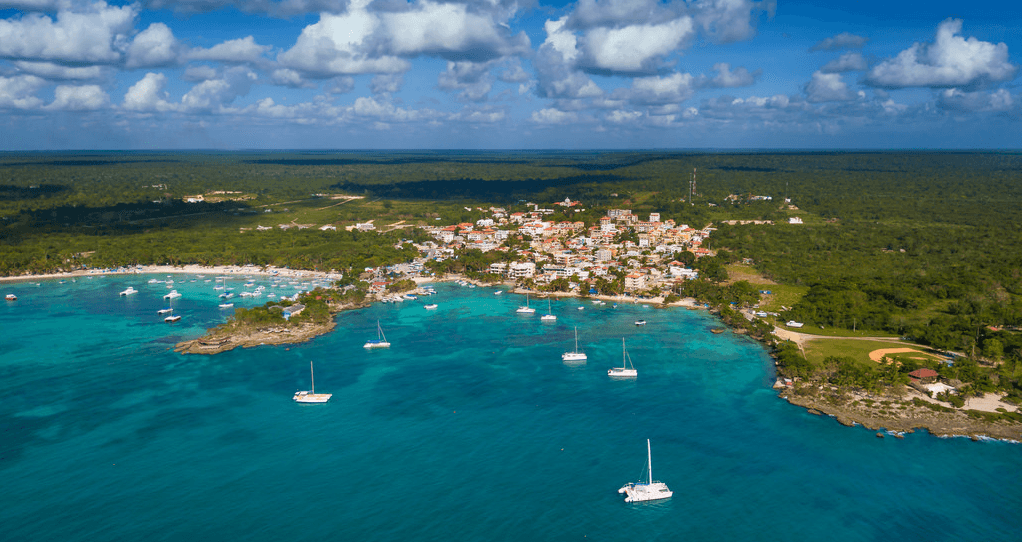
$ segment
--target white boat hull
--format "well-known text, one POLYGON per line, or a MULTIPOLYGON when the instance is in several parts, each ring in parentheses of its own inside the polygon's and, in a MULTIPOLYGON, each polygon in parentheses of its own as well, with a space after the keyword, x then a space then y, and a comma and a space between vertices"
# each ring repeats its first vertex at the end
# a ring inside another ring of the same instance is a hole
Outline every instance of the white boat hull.
POLYGON ((332 394, 316 394, 305 391, 300 391, 295 393, 293 400, 299 403, 326 403, 332 396, 332 394))
POLYGON ((613 377, 628 378, 632 378, 637 377, 637 370, 633 369, 623 368, 613 368, 608 370, 608 376, 613 377))
POLYGON ((364 348, 370 349, 379 348, 388 348, 392 345, 388 342, 379 342, 369 341, 364 344, 364 348))
POLYGON ((643 502, 652 501, 670 498, 674 493, 662 482, 653 482, 648 484, 638 483, 628 483, 617 491, 622 494, 626 494, 625 502, 643 502))
POLYGON ((562 360, 568 362, 582 362, 587 361, 587 356, 585 353, 573 352, 568 352, 563 354, 562 355, 562 360))

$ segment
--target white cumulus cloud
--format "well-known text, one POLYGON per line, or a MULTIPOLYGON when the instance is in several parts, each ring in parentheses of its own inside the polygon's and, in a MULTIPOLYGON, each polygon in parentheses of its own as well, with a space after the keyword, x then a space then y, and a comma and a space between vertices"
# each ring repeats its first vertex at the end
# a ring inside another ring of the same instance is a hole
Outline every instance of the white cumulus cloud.
POLYGON ((760 74, 759 69, 755 72, 750 72, 744 67, 737 67, 732 71, 729 63, 718 63, 713 66, 713 70, 717 73, 712 77, 708 78, 704 76, 700 78, 699 86, 707 88, 732 88, 749 86, 753 85, 760 74))
POLYGON ((19 71, 51 80, 88 80, 100 78, 104 73, 102 68, 98 66, 76 67, 70 67, 49 62, 20 61, 12 62, 19 71))
POLYGON ((825 73, 840 73, 852 71, 862 71, 867 69, 867 63, 863 56, 857 52, 847 52, 837 59, 830 61, 819 70, 825 73))
POLYGON ((469 10, 467 5, 455 3, 438 3, 427 0, 420 0, 409 11, 380 13, 382 23, 381 32, 377 38, 387 53, 403 56, 436 55, 452 60, 484 61, 516 53, 526 53, 529 48, 529 40, 523 32, 512 38, 500 23, 506 22, 483 10, 469 10))
POLYGON ((812 75, 812 79, 805 87, 808 102, 818 102, 849 101, 855 99, 855 95, 851 91, 838 73, 825 73, 818 71, 812 75))
POLYGON ((530 120, 535 123, 540 124, 564 124, 578 121, 578 114, 574 112, 566 112, 553 108, 545 108, 538 111, 534 111, 531 115, 530 120))
POLYGON ((1003 43, 995 44, 978 40, 973 37, 966 39, 957 35, 962 29, 962 19, 948 19, 939 24, 934 43, 917 43, 898 54, 895 58, 886 60, 872 68, 867 75, 865 83, 884 88, 924 87, 967 87, 989 82, 1007 81, 1014 77, 1019 67, 1009 62, 1007 45, 1003 43))
POLYGON ((292 48, 278 55, 277 60, 284 67, 322 75, 377 73, 402 73, 410 68, 409 62, 392 55, 372 55, 365 50, 364 43, 378 28, 380 24, 377 18, 366 10, 363 0, 361 5, 352 5, 348 12, 342 15, 322 13, 318 22, 305 27, 292 48))
POLYGON ((226 71, 221 78, 208 80, 198 83, 182 97, 181 104, 187 111, 217 111, 221 108, 230 104, 239 96, 247 94, 251 86, 258 78, 255 73, 243 67, 235 67, 226 71))
POLYGON ((136 14, 134 6, 108 6, 104 1, 92 4, 61 8, 54 19, 39 13, 30 13, 0 21, 0 57, 24 60, 41 60, 74 63, 115 63, 122 57, 117 47, 125 41, 132 28, 136 14))
POLYGON ((149 72, 144 77, 129 88, 124 97, 122 104, 122 108, 133 111, 146 112, 152 111, 159 112, 172 111, 178 109, 178 105, 168 102, 167 93, 163 90, 166 85, 167 79, 165 74, 149 72))
POLYGON ((674 73, 668 76, 657 76, 637 78, 633 80, 631 88, 625 91, 620 91, 614 96, 620 96, 635 104, 653 105, 676 104, 690 98, 694 94, 695 78, 690 74, 684 73, 674 73))
POLYGON ((168 26, 163 23, 154 23, 136 36, 127 50, 126 67, 131 68, 165 66, 177 63, 180 52, 182 48, 168 26))
POLYGON ((759 2, 754 2, 750 0, 696 0, 688 4, 698 25, 702 28, 703 34, 713 41, 720 43, 726 43, 749 39, 755 34, 759 13, 765 13, 771 17, 776 9, 776 0, 766 0, 759 2))
POLYGON ((46 84, 45 80, 32 75, 19 75, 12 77, 0 77, 0 108, 7 109, 33 109, 39 107, 43 102, 33 94, 46 84))
POLYGON ((690 17, 682 17, 660 24, 649 24, 633 25, 620 28, 595 28, 587 32, 580 40, 581 50, 583 54, 582 67, 598 71, 629 73, 651 73, 660 68, 663 57, 680 48, 685 41, 691 39, 695 33, 693 21, 690 17))
POLYGON ((233 63, 256 62, 262 59, 263 55, 272 48, 268 46, 259 45, 251 35, 243 38, 226 41, 207 49, 201 48, 194 48, 187 53, 187 58, 191 60, 198 60, 217 61, 233 63))
POLYGON ((994 112, 999 113, 1016 112, 1022 112, 1019 101, 1019 96, 1012 96, 1007 89, 999 89, 993 92, 967 92, 957 89, 946 89, 940 93, 938 103, 942 108, 955 111, 972 112, 994 112))
POLYGON ((56 87, 54 101, 43 108, 50 110, 71 111, 91 111, 106 107, 109 103, 109 96, 97 85, 70 86, 61 85, 56 87))

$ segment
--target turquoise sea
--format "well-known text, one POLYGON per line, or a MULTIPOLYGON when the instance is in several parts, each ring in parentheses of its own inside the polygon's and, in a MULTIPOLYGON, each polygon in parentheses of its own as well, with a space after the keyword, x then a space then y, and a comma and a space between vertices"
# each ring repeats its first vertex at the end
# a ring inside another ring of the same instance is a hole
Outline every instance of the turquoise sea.
MULTIPOLYGON (((561 300, 553 302, 556 323, 540 322, 546 301, 531 299, 536 315, 517 315, 518 296, 439 283, 437 296, 342 313, 335 331, 303 345, 240 349, 215 356, 182 356, 171 351, 178 340, 194 338, 224 318, 211 284, 180 274, 173 286, 184 295, 173 304, 182 321, 171 326, 156 315, 167 287, 145 282, 150 276, 114 276, 0 285, 20 299, 0 305, 0 529, 4 540, 117 541, 323 541, 806 540, 1016 541, 1022 539, 1022 444, 937 438, 922 432, 882 440, 864 428, 846 428, 775 398, 772 361, 759 345, 741 336, 708 333, 715 322, 705 312, 561 300), (625 504, 616 489, 644 474, 647 438, 651 439, 654 475, 673 489, 673 498, 655 503, 625 504), (309 361, 315 362, 317 392, 334 394, 325 405, 299 405, 290 399, 296 389, 309 389, 309 361), (622 337, 639 373, 637 380, 614 381, 605 372, 621 362, 622 337), (559 354, 573 348, 574 326, 589 363, 573 366, 562 363, 559 354), (361 344, 375 336, 377 319, 393 347, 367 352, 361 344), (132 297, 117 296, 129 284, 141 291, 132 297)), ((245 298, 238 305, 262 304, 266 298, 245 298)))

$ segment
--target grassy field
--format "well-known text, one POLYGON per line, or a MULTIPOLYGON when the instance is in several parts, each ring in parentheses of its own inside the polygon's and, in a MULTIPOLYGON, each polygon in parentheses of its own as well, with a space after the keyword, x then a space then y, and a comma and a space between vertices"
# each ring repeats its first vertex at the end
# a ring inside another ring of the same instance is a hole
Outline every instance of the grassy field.
POLYGON ((745 281, 757 286, 760 290, 770 291, 772 294, 761 294, 760 305, 759 309, 770 312, 777 312, 783 310, 782 307, 790 307, 806 294, 809 288, 804 286, 792 286, 779 284, 765 277, 751 266, 742 264, 733 264, 726 266, 729 277, 729 282, 745 281))
POLYGON ((834 337, 838 338, 843 337, 853 338, 874 337, 881 337, 898 338, 897 334, 874 330, 859 330, 855 331, 848 329, 838 328, 832 327, 808 326, 801 328, 792 328, 785 325, 783 321, 775 321, 774 324, 785 329, 809 335, 824 337, 834 337))
POLYGON ((887 356, 894 359, 927 356, 935 358, 939 356, 927 353, 927 347, 906 343, 902 344, 883 341, 878 341, 847 339, 822 339, 808 342, 805 347, 805 352, 807 359, 814 363, 819 363, 829 356, 850 357, 863 363, 876 364, 869 357, 869 353, 879 349, 906 348, 913 348, 918 349, 918 353, 905 353, 891 354, 887 356))
POLYGON ((765 286, 760 290, 766 290, 771 292, 771 294, 761 294, 760 310, 771 312, 777 312, 784 310, 782 307, 790 308, 809 291, 809 287, 789 285, 774 284, 774 285, 765 286))

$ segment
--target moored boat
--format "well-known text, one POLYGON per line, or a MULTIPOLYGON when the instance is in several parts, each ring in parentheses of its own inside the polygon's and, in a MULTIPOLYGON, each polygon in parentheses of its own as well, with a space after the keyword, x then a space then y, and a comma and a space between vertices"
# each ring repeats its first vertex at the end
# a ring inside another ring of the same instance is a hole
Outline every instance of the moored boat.
POLYGON ((674 494, 664 482, 654 481, 652 476, 651 455, 650 441, 647 438, 647 462, 648 476, 647 481, 631 483, 626 484, 618 490, 618 494, 626 494, 625 502, 641 502, 659 500, 669 498, 674 494))
POLYGON ((364 344, 364 348, 372 349, 375 348, 389 348, 391 345, 387 340, 378 321, 377 325, 378 331, 378 338, 369 340, 364 344))
POLYGON ((529 306, 529 298, 527 293, 526 298, 526 306, 520 306, 516 311, 517 313, 522 314, 531 314, 535 313, 535 309, 530 307, 529 306))
POLYGON ((332 394, 316 394, 315 392, 313 364, 310 360, 311 391, 296 391, 293 397, 293 401, 301 403, 326 403, 332 396, 332 394))
POLYGON ((608 370, 608 376, 623 378, 628 378, 637 377, 637 371, 634 367, 625 349, 625 340, 622 338, 623 362, 622 367, 618 368, 616 367, 608 370))
POLYGON ((569 362, 583 362, 587 361, 587 356, 584 352, 580 352, 578 348, 578 344, 577 327, 575 327, 575 349, 571 352, 566 352, 562 354, 562 361, 569 362))

